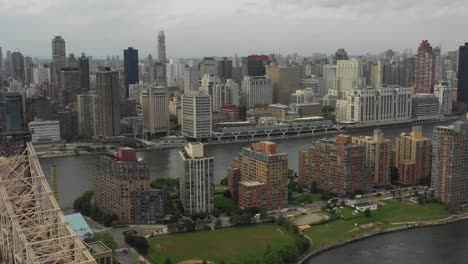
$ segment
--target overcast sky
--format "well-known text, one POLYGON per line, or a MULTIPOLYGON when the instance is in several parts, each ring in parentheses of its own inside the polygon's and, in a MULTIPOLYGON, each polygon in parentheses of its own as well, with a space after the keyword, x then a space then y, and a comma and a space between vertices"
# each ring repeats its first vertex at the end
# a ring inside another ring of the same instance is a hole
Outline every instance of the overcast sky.
POLYGON ((342 46, 351 54, 378 53, 390 48, 399 51, 406 49, 416 49, 422 39, 428 39, 433 46, 442 44, 442 51, 454 50, 468 39, 468 0, 419 0, 415 1, 403 0, 199 0, 0 0, 0 46, 5 50, 18 48, 24 55, 44 57, 51 57, 51 39, 56 35, 61 35, 66 41, 67 54, 85 52, 91 56, 121 55, 124 48, 132 46, 140 50, 140 58, 150 53, 156 55, 157 31, 165 30, 168 57, 230 56, 236 53, 243 55, 254 53, 298 53, 302 55, 309 55, 315 52, 332 53, 342 46))

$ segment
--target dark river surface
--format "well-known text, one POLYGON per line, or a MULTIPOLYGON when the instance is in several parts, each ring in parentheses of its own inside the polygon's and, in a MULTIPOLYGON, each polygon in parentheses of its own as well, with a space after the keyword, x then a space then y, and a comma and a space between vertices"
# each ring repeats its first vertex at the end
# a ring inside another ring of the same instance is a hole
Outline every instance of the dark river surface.
MULTIPOLYGON (((92 179, 91 172, 99 158, 97 155, 56 158, 45 158, 40 160, 43 169, 50 184, 50 167, 55 164, 57 168, 58 181, 60 196, 60 205, 64 208, 68 208, 72 207, 73 200, 80 196, 84 192, 92 189, 92 179)), ((174 178, 178 177, 178 153, 179 149, 174 148, 167 149, 144 151, 138 152, 138 156, 150 164, 150 174, 152 179, 161 178, 174 178)), ((232 164, 233 160, 238 154, 243 146, 249 145, 251 143, 238 143, 234 144, 207 145, 205 149, 208 154, 214 157, 214 166, 215 182, 218 182, 226 176, 226 168, 232 164)), ((279 140, 276 141, 278 150, 289 154, 289 167, 297 172, 298 164, 298 152, 316 140, 326 136, 318 136, 316 137, 309 137, 279 140)), ((393 139, 397 137, 403 132, 411 132, 411 126, 397 127, 384 128, 383 131, 386 138, 393 139)), ((346 133, 352 135, 373 135, 373 129, 368 129, 346 133)), ((428 137, 432 136, 432 132, 434 125, 427 125, 423 126, 423 134, 428 137)), ((328 138, 334 135, 327 135, 328 138)))
POLYGON ((330 250, 309 259, 304 263, 311 264, 333 264, 337 263, 356 264, 420 264, 464 264, 468 263, 468 221, 464 221, 441 226, 436 226, 409 230, 386 234, 362 240, 330 250))

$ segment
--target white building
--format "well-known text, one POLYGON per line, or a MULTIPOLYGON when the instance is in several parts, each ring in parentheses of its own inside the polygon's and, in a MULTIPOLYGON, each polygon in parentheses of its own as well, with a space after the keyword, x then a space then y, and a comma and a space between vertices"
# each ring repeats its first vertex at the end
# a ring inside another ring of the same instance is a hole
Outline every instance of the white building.
POLYGON ((300 90, 296 90, 295 93, 291 94, 290 99, 290 104, 299 104, 310 103, 314 102, 314 92, 312 88, 307 88, 300 90))
POLYGON ((47 121, 33 121, 28 124, 28 126, 31 132, 32 138, 32 143, 37 144, 56 143, 61 141, 60 134, 60 126, 58 120, 49 120, 47 121))
POLYGON ((161 86, 157 86, 145 85, 141 91, 140 98, 140 102, 142 106, 143 118, 143 132, 153 134, 158 133, 168 133, 169 129, 169 96, 168 91, 165 87, 161 86))
POLYGON ((363 63, 359 60, 353 59, 351 60, 341 60, 337 61, 336 70, 336 78, 335 85, 333 89, 328 91, 329 94, 336 96, 338 100, 342 99, 346 99, 347 95, 353 90, 356 90, 365 87, 365 79, 363 73, 363 63))
POLYGON ((212 213, 214 209, 214 158, 205 154, 203 144, 199 143, 190 143, 181 151, 179 151, 179 173, 180 185, 179 189, 180 193, 180 200, 184 208, 184 213, 190 215, 200 213, 212 213))
POLYGON ((439 103, 439 114, 442 115, 448 115, 452 113, 452 96, 453 92, 455 89, 449 86, 448 82, 443 82, 439 84, 434 86, 434 94, 437 98, 439 103))
POLYGON ((248 108, 253 108, 257 105, 268 105, 272 104, 273 98, 273 88, 272 83, 270 78, 266 76, 254 76, 256 77, 248 76, 244 76, 241 87, 242 97, 243 104, 248 108))
POLYGON ((40 65, 38 66, 33 68, 33 79, 32 81, 37 84, 50 83, 51 81, 51 73, 50 68, 46 65, 40 65))
POLYGON ((210 74, 205 74, 201 80, 199 90, 200 93, 202 93, 210 95, 212 99, 212 111, 215 112, 219 111, 221 107, 226 101, 226 86, 221 81, 218 77, 210 74))
POLYGON ((325 90, 325 94, 334 89, 335 84, 336 80, 336 65, 324 65, 323 68, 323 77, 325 90))
POLYGON ((353 205, 354 208, 359 211, 362 212, 366 211, 368 209, 372 211, 372 210, 376 210, 378 209, 378 205, 375 203, 367 202, 363 202, 361 203, 357 203, 353 205))
POLYGON ((182 135, 191 138, 198 139, 202 139, 211 137, 212 125, 212 112, 211 108, 212 102, 210 95, 193 92, 182 95, 181 104, 181 120, 180 120, 182 127, 182 135))
POLYGON ((393 87, 380 87, 376 88, 351 90, 345 99, 337 100, 336 105, 336 120, 339 122, 353 122, 357 123, 378 122, 400 122, 409 121, 411 118, 412 105, 411 92, 411 88, 393 87))
POLYGON ((320 82, 318 78, 314 77, 310 78, 304 79, 301 79, 301 88, 306 89, 310 89, 314 92, 312 93, 319 95, 320 93, 320 82))
POLYGON ((166 64, 167 84, 170 88, 175 86, 183 88, 182 85, 184 81, 185 64, 184 63, 180 63, 171 59, 169 63, 166 64))
POLYGON ((226 98, 225 103, 233 104, 239 106, 240 104, 241 95, 240 94, 240 89, 239 84, 232 79, 227 79, 226 82, 225 87, 226 85, 226 98))
POLYGON ((200 76, 200 70, 198 69, 198 65, 194 66, 190 66, 185 68, 184 75, 184 89, 182 89, 186 92, 191 91, 198 91, 199 82, 200 76))
POLYGON ((200 76, 204 76, 206 74, 217 76, 218 76, 218 61, 216 60, 212 57, 206 57, 202 60, 204 61, 200 63, 200 76))
POLYGON ((95 95, 91 94, 83 94, 77 96, 77 104, 78 126, 78 133, 81 137, 88 138, 94 137, 96 135, 97 123, 96 125, 97 117, 96 119, 97 104, 97 100, 95 95))

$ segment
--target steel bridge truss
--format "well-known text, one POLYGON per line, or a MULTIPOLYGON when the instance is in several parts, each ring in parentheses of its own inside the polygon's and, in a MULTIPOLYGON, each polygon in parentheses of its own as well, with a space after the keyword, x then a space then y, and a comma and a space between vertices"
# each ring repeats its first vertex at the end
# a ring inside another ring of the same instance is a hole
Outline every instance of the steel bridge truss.
POLYGON ((57 202, 47 182, 31 142, 25 142, 16 150, 14 155, 0 157, 0 263, 9 264, 79 264, 95 264, 96 262, 78 236, 68 223, 57 202))

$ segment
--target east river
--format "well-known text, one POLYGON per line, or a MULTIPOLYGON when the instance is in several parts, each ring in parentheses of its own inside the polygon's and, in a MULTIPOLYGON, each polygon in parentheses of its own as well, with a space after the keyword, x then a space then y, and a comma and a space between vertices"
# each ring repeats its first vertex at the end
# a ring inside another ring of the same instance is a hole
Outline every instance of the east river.
MULTIPOLYGON (((306 264, 321 264, 338 263, 358 264, 376 263, 387 264, 407 263, 411 264, 415 263, 436 264, 467 263, 468 257, 468 220, 444 226, 431 227, 386 234, 352 243, 323 253, 308 260, 306 264)), ((95 155, 41 159, 41 165, 50 183, 50 167, 55 164, 57 166, 60 203, 63 208, 71 208, 74 199, 84 192, 92 189, 92 179, 91 172, 99 158, 95 155)), ((150 164, 151 175, 153 179, 160 177, 167 177, 174 178, 178 177, 178 149, 164 149, 162 150, 140 151, 137 155, 150 164)), ((215 157, 215 181, 219 182, 226 174, 226 169, 244 146, 251 144, 249 143, 234 144, 210 145, 206 146, 207 153, 215 157)), ((297 172, 298 166, 298 151, 309 145, 314 141, 325 136, 277 140, 278 150, 289 154, 289 167, 297 172)), ((382 129, 386 138, 394 139, 402 133, 411 131, 411 125, 401 127, 391 127, 382 129)), ((424 135, 428 137, 432 136, 434 124, 422 126, 424 135)), ((373 135, 372 129, 349 132, 350 135, 373 135)))

